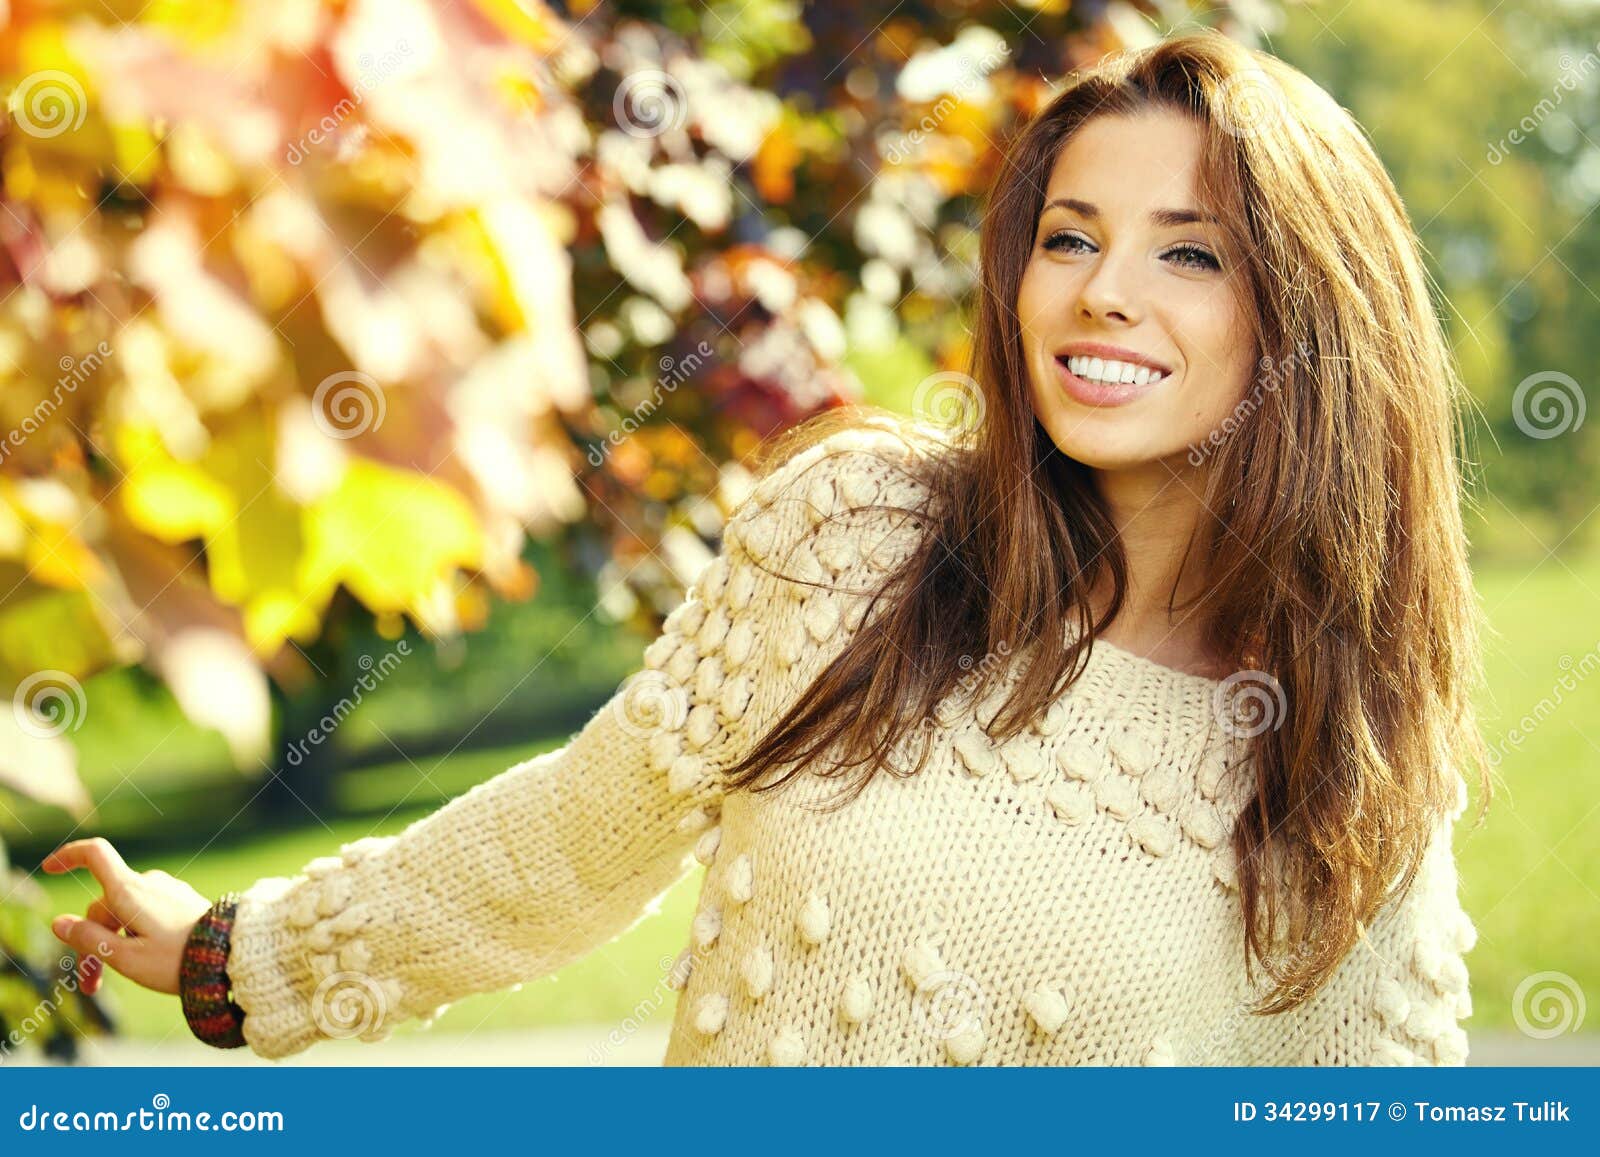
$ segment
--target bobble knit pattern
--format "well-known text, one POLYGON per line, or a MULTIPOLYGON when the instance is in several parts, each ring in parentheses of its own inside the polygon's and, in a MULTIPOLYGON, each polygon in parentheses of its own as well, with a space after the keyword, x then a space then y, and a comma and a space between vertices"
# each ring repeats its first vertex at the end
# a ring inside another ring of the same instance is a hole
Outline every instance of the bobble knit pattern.
POLYGON ((926 495, 907 468, 917 452, 885 427, 832 434, 765 477, 729 523, 722 547, 645 653, 643 668, 562 748, 516 765, 394 836, 360 840, 286 878, 262 879, 240 897, 228 967, 248 1045, 263 1057, 284 1057, 330 1036, 382 1040, 400 1020, 437 1015, 450 1001, 545 976, 626 931, 696 864, 705 872, 696 913, 662 979, 678 993, 666 1065, 1462 1065, 1467 1057, 1468 975, 1463 960, 1476 935, 1459 902, 1449 823, 1441 823, 1411 890, 1390 900, 1326 985, 1298 1008, 1276 1017, 1248 1015, 1263 987, 1246 985, 1234 857, 1227 836, 1247 797, 1232 741, 1217 727, 1219 682, 1164 667, 1101 641, 1082 676, 1019 736, 997 745, 983 733, 1005 691, 941 708, 927 765, 908 779, 880 772, 859 797, 834 812, 816 811, 842 784, 803 773, 776 793, 723 793, 719 771, 747 752, 866 623, 869 595, 915 547, 922 527, 907 515, 926 495))

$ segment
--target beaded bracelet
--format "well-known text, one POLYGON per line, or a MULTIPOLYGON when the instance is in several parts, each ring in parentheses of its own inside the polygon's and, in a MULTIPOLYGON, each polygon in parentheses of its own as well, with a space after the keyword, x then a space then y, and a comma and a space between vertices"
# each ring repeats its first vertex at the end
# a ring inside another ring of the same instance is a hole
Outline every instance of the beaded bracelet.
POLYGON ((231 932, 239 896, 234 891, 218 899, 196 923, 188 936, 180 962, 179 985, 181 1002, 188 1025, 199 1040, 219 1048, 236 1048, 247 1044, 242 1032, 243 1010, 230 997, 230 985, 226 971, 231 932))

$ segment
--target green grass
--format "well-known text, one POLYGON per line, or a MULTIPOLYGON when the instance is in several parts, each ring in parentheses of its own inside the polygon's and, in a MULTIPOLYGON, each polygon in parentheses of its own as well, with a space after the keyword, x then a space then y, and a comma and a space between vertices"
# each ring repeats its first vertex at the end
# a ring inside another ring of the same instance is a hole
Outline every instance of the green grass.
MULTIPOLYGON (((1534 973, 1559 971, 1591 995, 1600 988, 1600 860, 1600 597, 1600 562, 1565 564, 1552 559, 1534 568, 1499 566, 1480 571, 1479 588, 1495 632, 1489 640, 1481 724, 1488 742, 1504 746, 1495 799, 1483 828, 1471 827, 1477 795, 1456 835, 1463 902, 1479 928, 1479 943, 1469 957, 1475 1008, 1470 1030, 1513 1028, 1512 1001, 1519 984, 1534 973), (1519 745, 1502 741, 1508 730, 1545 700, 1548 712, 1519 745)), ((347 820, 288 833, 233 841, 225 834, 197 856, 187 851, 155 856, 134 866, 166 868, 208 894, 241 887, 264 875, 293 873, 309 860, 361 835, 391 833, 467 787, 550 745, 546 743, 421 762, 421 771, 404 762, 353 772, 340 788, 345 805, 381 809, 406 796, 405 808, 381 820, 347 820)), ((440 1018, 432 1032, 621 1020, 644 1001, 663 1002, 650 1019, 666 1023, 674 996, 661 983, 661 962, 682 948, 703 869, 697 868, 636 928, 557 974, 514 991, 465 999, 440 1018)), ((176 1004, 111 976, 105 985, 129 1035, 159 1038, 182 1028, 176 1004)), ((39 878, 59 910, 81 910, 88 897, 87 879, 39 878)), ((1590 1016, 1584 1030, 1600 1032, 1600 1016, 1590 1016)))
MULTIPOLYGON (((1519 983, 1536 972, 1559 972, 1571 977, 1585 994, 1600 993, 1600 849, 1600 568, 1596 563, 1565 563, 1552 559, 1533 569, 1493 568, 1478 574, 1478 587, 1495 632, 1487 644, 1487 692, 1481 703, 1481 726, 1488 743, 1503 750, 1490 809, 1482 827, 1470 826, 1479 801, 1476 793, 1456 837, 1463 903, 1479 928, 1479 942, 1468 958, 1475 1002, 1470 1027, 1513 1027, 1512 1003, 1519 983), (1525 714, 1537 717, 1520 742, 1507 738, 1525 714)), ((1583 1030, 1600 1032, 1600 1016, 1589 1016, 1583 1030)))

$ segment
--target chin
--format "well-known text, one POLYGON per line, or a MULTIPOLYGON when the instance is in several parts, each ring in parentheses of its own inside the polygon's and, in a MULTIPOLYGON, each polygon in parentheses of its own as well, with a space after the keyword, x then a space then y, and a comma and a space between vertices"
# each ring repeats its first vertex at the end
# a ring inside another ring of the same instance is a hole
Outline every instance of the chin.
POLYGON ((1084 419, 1075 414, 1061 416, 1060 424, 1068 427, 1071 433, 1056 435, 1047 423, 1040 423, 1059 451, 1068 457, 1092 469, 1103 471, 1120 471, 1144 468, 1165 460, 1182 459, 1188 452, 1188 445, 1169 446, 1166 439, 1153 442, 1145 423, 1122 417, 1084 419))

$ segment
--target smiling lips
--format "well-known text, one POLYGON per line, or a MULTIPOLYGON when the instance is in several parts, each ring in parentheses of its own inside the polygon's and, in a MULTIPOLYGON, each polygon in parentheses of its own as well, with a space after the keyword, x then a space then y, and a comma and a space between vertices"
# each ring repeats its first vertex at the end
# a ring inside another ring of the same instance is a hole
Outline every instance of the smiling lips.
POLYGON ((1126 348, 1094 342, 1075 342, 1057 351, 1056 359, 1066 365, 1072 374, 1083 380, 1100 385, 1120 385, 1125 384, 1144 385, 1168 376, 1170 369, 1157 361, 1126 348))
POLYGON ((1063 362, 1071 372, 1081 379, 1097 384, 1108 385, 1131 384, 1142 386, 1165 377, 1165 372, 1154 370, 1147 366, 1130 362, 1084 356, 1066 358, 1058 357, 1058 362, 1063 362))
POLYGON ((1072 344, 1057 352, 1055 359, 1065 392, 1079 403, 1092 406, 1113 406, 1128 403, 1147 393, 1172 373, 1167 367, 1132 351, 1099 343, 1080 342, 1072 344))

